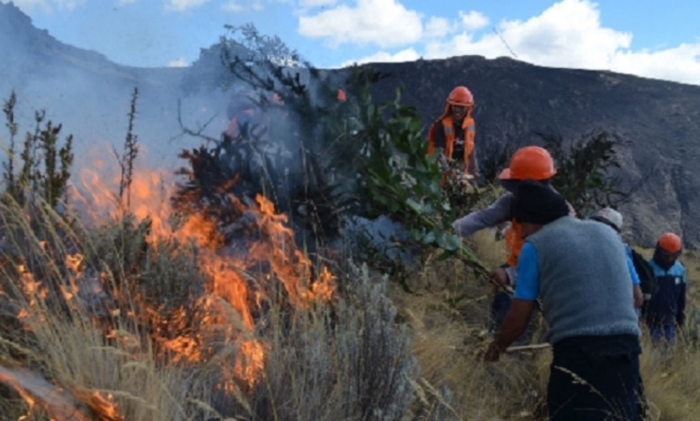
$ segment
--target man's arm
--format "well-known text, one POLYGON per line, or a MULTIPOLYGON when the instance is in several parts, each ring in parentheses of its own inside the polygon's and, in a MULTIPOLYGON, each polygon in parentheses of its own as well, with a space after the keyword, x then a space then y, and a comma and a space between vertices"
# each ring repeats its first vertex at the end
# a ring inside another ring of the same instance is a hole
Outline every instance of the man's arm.
POLYGON ((643 293, 641 289, 640 285, 633 285, 633 304, 635 308, 639 308, 643 305, 644 299, 643 293))
POLYGON ((472 175, 476 178, 479 176, 479 170, 476 157, 477 151, 476 153, 476 148, 474 148, 469 156, 468 165, 468 173, 472 175))
POLYGON ((502 324, 498 335, 489 347, 490 352, 503 353, 510 345, 523 335, 526 330, 535 306, 535 301, 516 299, 511 300, 510 308, 502 324), (490 349, 495 348, 494 351, 490 349))
POLYGON ((684 324, 685 318, 686 292, 687 288, 686 277, 685 271, 683 271, 680 284, 675 286, 677 290, 678 296, 677 308, 676 319, 676 324, 682 328, 684 324))
POLYGON ((478 231, 485 228, 491 228, 510 219, 513 196, 511 193, 507 193, 500 197, 488 207, 478 211, 472 212, 465 216, 455 221, 452 225, 457 234, 464 237, 472 235, 478 231))
POLYGON ((643 293, 640 286, 641 282, 633 262, 631 255, 629 251, 626 252, 627 260, 627 265, 629 274, 632 282, 633 290, 633 304, 635 308, 639 308, 642 306, 644 299, 643 293))
POLYGON ((484 357, 488 361, 498 361, 500 354, 504 351, 525 332, 535 306, 535 301, 539 293, 539 258, 536 250, 531 243, 525 241, 518 262, 518 281, 511 305, 496 338, 490 345, 484 357))
POLYGON ((441 171, 444 172, 448 171, 450 167, 448 160, 444 154, 444 150, 446 146, 446 139, 444 131, 444 125, 439 121, 435 123, 434 138, 434 145, 435 151, 438 155, 437 159, 437 163, 441 171))

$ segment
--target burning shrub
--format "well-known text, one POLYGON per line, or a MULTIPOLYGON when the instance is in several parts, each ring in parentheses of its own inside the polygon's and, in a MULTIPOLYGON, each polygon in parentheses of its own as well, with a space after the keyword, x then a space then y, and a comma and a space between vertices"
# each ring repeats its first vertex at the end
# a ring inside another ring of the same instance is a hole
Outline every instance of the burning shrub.
POLYGON ((386 279, 372 279, 365 267, 355 269, 347 275, 352 281, 352 290, 347 297, 339 297, 332 306, 323 303, 307 308, 297 308, 287 313, 274 306, 257 330, 257 334, 267 342, 262 380, 250 390, 244 403, 222 398, 212 401, 221 416, 231 417, 242 414, 252 420, 286 419, 315 420, 357 419, 362 420, 400 420, 415 398, 409 381, 417 375, 417 367, 410 353, 409 335, 405 327, 395 322, 396 311, 386 294, 386 279))
MULTIPOLYGON (((273 413, 282 419, 399 419, 413 399, 409 381, 416 373, 405 329, 395 323, 396 312, 385 294, 384 283, 372 281, 366 271, 346 275, 354 281, 348 296, 330 300, 332 276, 322 271, 319 281, 308 283, 310 263, 294 250, 290 231, 281 226, 285 217, 275 214, 269 203, 260 197, 257 209, 246 210, 257 224, 261 235, 249 248, 248 266, 229 253, 220 261, 205 244, 189 249, 181 243, 155 240, 154 224, 127 217, 99 228, 92 234, 77 230, 31 249, 38 267, 52 267, 51 271, 33 272, 19 263, 26 256, 4 252, 7 288, 19 310, 15 316, 25 334, 18 330, 6 332, 0 356, 34 370, 30 375, 10 370, 0 374, 30 401, 59 421, 65 418, 57 408, 50 406, 36 386, 55 394, 61 388, 68 409, 84 414, 85 419, 190 419, 213 411, 230 417, 244 415, 250 419, 271 419, 273 413), (71 248, 61 248, 60 238, 70 239, 71 248), (267 268, 254 272, 249 269, 267 261, 267 268), (289 250, 276 248, 282 241, 289 250)), ((44 226, 62 227, 61 217, 50 212, 40 215, 44 226)), ((29 243, 36 239, 26 225, 11 231, 29 243)), ((5 217, 20 210, 4 208, 5 217)))
MULTIPOLYGON (((225 134, 212 146, 184 152, 180 155, 189 161, 189 167, 180 172, 188 178, 179 186, 174 202, 179 211, 189 213, 194 203, 197 212, 204 211, 224 226, 235 225, 239 217, 229 202, 230 195, 243 200, 263 193, 279 210, 288 215, 297 235, 297 242, 311 253, 332 243, 336 246, 343 241, 339 236, 367 239, 345 244, 346 253, 362 259, 371 256, 374 267, 390 271, 400 279, 405 274, 407 261, 421 262, 437 248, 447 255, 456 255, 478 270, 484 270, 484 265, 451 231, 451 222, 456 218, 456 209, 449 204, 459 202, 462 207, 473 205, 482 196, 478 190, 469 194, 457 189, 444 189, 440 184, 440 171, 433 157, 425 157, 426 144, 420 119, 414 108, 401 105, 399 92, 394 101, 383 104, 374 103, 371 93, 373 86, 391 75, 375 72, 368 68, 354 68, 338 79, 305 63, 278 39, 260 35, 252 26, 230 27, 230 37, 223 38, 220 47, 223 63, 230 72, 229 83, 247 84, 254 102, 250 114, 264 116, 238 130, 235 136, 225 134), (411 259, 397 259, 381 247, 376 249, 371 232, 347 232, 359 227, 372 227, 361 221, 387 217, 403 226, 406 235, 391 233, 385 242, 410 253, 411 259)), ((233 117, 231 125, 241 123, 233 117)))

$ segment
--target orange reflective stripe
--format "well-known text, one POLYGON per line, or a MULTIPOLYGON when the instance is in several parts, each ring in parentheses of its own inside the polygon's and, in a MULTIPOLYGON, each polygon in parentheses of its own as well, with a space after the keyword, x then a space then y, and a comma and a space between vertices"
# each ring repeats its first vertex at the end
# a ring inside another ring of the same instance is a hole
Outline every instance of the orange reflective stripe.
POLYGON ((509 254, 507 260, 508 265, 513 266, 517 266, 518 258, 525 240, 522 237, 522 228, 520 224, 513 219, 510 226, 507 230, 505 236, 505 243, 509 254))
MULTIPOLYGON (((475 148, 475 122, 470 116, 466 116, 462 123, 462 126, 465 137, 464 153, 463 160, 464 166, 463 166, 465 174, 469 174, 469 160, 475 148)), ((445 128, 445 133, 446 145, 444 154, 448 159, 451 158, 454 150, 455 137, 452 118, 449 116, 445 116, 440 120, 445 128)))
POLYGON ((470 117, 466 117, 462 125, 464 132, 465 136, 464 157, 464 174, 470 174, 469 167, 470 158, 474 150, 475 146, 475 125, 474 120, 470 117))
MULTIPOLYGON (((427 154, 430 155, 435 151, 435 132, 438 128, 438 123, 441 123, 443 127, 445 138, 444 156, 451 160, 454 149, 455 136, 453 120, 450 115, 450 107, 448 103, 442 116, 431 125, 428 134, 428 141, 427 154)), ((475 148, 475 123, 471 115, 471 110, 470 108, 462 123, 462 128, 465 135, 465 147, 463 160, 464 162, 464 173, 469 174, 468 168, 469 160, 475 148)))

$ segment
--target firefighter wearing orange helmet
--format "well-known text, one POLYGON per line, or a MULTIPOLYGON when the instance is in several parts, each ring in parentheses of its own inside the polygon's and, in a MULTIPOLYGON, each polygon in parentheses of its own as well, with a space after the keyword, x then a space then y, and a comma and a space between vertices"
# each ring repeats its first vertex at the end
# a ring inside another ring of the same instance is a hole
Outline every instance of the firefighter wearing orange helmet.
POLYGON ((436 150, 441 152, 440 164, 443 172, 448 171, 451 163, 455 162, 459 164, 463 176, 469 179, 478 177, 478 169, 475 150, 475 122, 471 115, 474 107, 474 97, 468 88, 464 86, 458 86, 451 91, 446 101, 446 106, 442 115, 431 125, 428 135, 428 154, 433 154, 436 150))
POLYGON ((664 342, 671 345, 676 342, 676 331, 678 327, 683 327, 685 319, 686 291, 687 280, 685 266, 677 260, 682 252, 682 240, 678 235, 668 232, 660 236, 657 241, 653 257, 649 261, 656 276, 656 290, 645 308, 644 317, 653 343, 664 342))
MULTIPOLYGON (((453 227, 458 235, 466 237, 486 228, 494 228, 510 223, 505 235, 505 240, 508 256, 506 263, 492 273, 490 277, 493 282, 502 287, 513 287, 517 284, 516 268, 519 255, 524 242, 520 225, 514 218, 515 195, 513 194, 521 180, 534 180, 552 188, 551 181, 556 172, 553 160, 548 151, 538 146, 527 146, 515 151, 510 160, 509 167, 504 169, 499 176, 500 183, 508 191, 486 208, 472 212, 454 222, 453 227)), ((510 305, 510 297, 504 293, 498 293, 492 304, 492 313, 496 327, 500 326, 500 322, 507 312, 510 305)), ((576 214, 569 204, 570 214, 576 214)))

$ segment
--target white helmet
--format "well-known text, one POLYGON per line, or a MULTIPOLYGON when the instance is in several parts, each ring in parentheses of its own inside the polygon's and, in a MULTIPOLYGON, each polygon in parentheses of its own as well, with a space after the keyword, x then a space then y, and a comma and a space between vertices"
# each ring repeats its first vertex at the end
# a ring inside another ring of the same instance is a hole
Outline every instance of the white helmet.
POLYGON ((623 218, 621 214, 617 211, 609 207, 606 207, 599 210, 592 215, 591 219, 597 220, 600 222, 605 223, 609 225, 619 232, 622 228, 623 224, 623 218))

